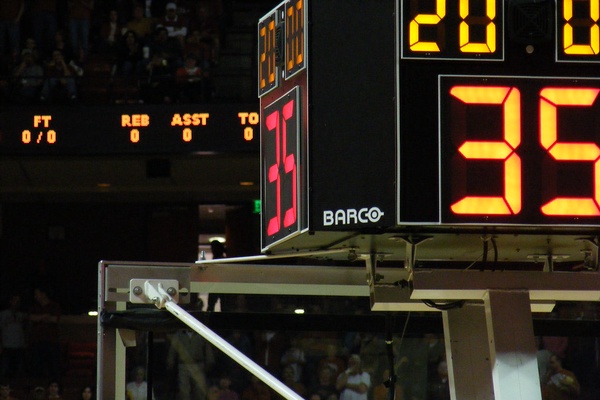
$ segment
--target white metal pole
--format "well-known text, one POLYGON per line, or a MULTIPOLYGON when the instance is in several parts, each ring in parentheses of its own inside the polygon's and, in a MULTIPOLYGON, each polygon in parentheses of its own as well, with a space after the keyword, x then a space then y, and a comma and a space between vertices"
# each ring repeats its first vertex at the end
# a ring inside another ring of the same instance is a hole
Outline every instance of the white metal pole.
MULTIPOLYGON (((160 295, 161 299, 155 303, 159 309, 162 304, 170 312, 192 329, 212 344, 265 383, 267 385, 287 399, 294 400, 304 400, 301 396, 285 385, 260 366, 195 318, 173 301, 171 297, 165 291, 161 284, 158 284, 158 288, 154 288, 160 295)), ((147 281, 146 288, 148 291, 149 286, 147 281)))

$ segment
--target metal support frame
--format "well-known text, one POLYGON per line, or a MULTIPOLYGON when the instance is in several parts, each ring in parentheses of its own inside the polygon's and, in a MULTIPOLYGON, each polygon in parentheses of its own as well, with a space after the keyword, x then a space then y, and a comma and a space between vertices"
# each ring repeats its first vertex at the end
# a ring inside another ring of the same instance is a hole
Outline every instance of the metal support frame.
MULTIPOLYGON (((355 296, 370 297, 372 311, 441 311, 424 305, 422 300, 451 303, 460 299, 463 308, 443 311, 444 324, 453 399, 539 399, 535 386, 539 385, 537 371, 532 368, 533 335, 531 311, 550 311, 557 300, 570 301, 600 301, 600 281, 596 272, 568 272, 512 271, 430 270, 399 268, 381 268, 378 264, 383 255, 373 252, 358 256, 365 261, 366 269, 353 266, 267 265, 245 264, 249 259, 232 259, 203 261, 191 264, 180 263, 164 264, 155 263, 101 262, 99 268, 99 312, 122 309, 137 296, 150 294, 149 300, 186 319, 185 323, 207 338, 212 337, 213 345, 219 342, 205 326, 198 325, 179 309, 168 290, 151 292, 159 284, 177 291, 180 301, 186 301, 188 293, 212 293, 325 296, 355 296), (510 385, 526 386, 520 398, 510 385), (472 378, 474 373, 481 376, 476 383, 472 378)), ((98 330, 98 398, 124 399, 124 344, 120 343, 116 329, 103 327, 99 319, 98 330)), ((410 254, 415 254, 414 243, 410 243, 410 254)))
POLYGON ((140 291, 135 289, 140 287, 136 281, 132 279, 130 287, 130 299, 131 303, 154 304, 158 308, 164 308, 209 342, 256 376, 275 391, 290 400, 302 400, 304 399, 269 373, 241 352, 203 324, 197 320, 177 304, 177 291, 173 289, 175 281, 165 282, 158 280, 148 280, 144 282, 143 296, 140 296, 140 291))

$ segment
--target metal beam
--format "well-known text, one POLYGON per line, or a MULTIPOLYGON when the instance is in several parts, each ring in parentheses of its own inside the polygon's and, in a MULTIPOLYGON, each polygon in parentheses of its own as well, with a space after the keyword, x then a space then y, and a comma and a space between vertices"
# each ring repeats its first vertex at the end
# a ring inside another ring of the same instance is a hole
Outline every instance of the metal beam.
POLYGON ((413 289, 410 299, 447 300, 483 300, 488 290, 515 290, 520 289, 529 291, 529 297, 532 302, 558 301, 600 301, 600 280, 597 272, 555 272, 515 271, 500 271, 426 270, 418 270, 414 272, 413 289))

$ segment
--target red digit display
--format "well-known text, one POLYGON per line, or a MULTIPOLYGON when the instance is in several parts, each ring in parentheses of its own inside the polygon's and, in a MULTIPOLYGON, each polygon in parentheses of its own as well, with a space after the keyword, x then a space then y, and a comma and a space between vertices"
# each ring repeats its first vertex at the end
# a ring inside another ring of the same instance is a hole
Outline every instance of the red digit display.
POLYGON ((262 153, 261 157, 263 174, 263 201, 264 207, 262 219, 267 242, 273 243, 295 232, 298 228, 298 167, 300 120, 299 115, 300 89, 297 87, 292 90, 265 108, 261 120, 264 125, 261 129, 262 153))
POLYGON ((442 201, 441 223, 499 223, 514 224, 599 223, 594 219, 600 216, 600 128, 598 124, 600 81, 592 79, 578 79, 477 77, 443 76, 440 82, 440 133, 441 153, 440 184, 442 201))

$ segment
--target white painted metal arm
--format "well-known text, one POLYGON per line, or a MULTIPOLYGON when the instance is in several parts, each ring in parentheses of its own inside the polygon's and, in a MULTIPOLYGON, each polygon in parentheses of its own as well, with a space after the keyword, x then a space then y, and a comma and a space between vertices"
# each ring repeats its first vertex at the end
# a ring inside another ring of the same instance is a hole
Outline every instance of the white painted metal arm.
POLYGON ((177 304, 164 288, 161 282, 155 283, 155 287, 151 281, 146 281, 144 285, 146 296, 159 308, 165 308, 171 313, 204 338, 235 361, 261 380, 267 385, 287 399, 294 400, 303 400, 303 398, 245 355, 191 315, 177 304))

